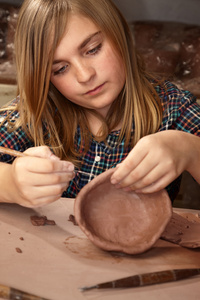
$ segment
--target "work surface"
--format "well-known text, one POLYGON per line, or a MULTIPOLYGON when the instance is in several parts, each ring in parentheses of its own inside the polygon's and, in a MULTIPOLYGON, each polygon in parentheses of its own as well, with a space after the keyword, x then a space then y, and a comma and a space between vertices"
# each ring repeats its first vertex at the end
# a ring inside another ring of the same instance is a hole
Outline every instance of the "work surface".
MULTIPOLYGON (((181 247, 163 240, 159 240, 153 248, 146 253, 134 256, 105 252, 95 247, 86 237, 78 227, 68 220, 69 215, 73 213, 74 199, 61 199, 55 203, 34 210, 11 204, 0 204, 0 284, 12 287, 40 296, 53 300, 74 300, 89 299, 108 300, 135 299, 139 300, 146 299, 182 300, 186 299, 195 300, 200 299, 200 276, 176 282, 137 288, 113 290, 93 290, 86 292, 80 292, 79 287, 88 286, 107 281, 142 273, 178 268, 200 268, 200 249, 192 250, 181 247), (45 215, 49 219, 54 219, 57 225, 33 226, 29 217, 34 215, 45 215), (17 253, 16 248, 20 248, 23 253, 17 253)), ((177 213, 182 210, 176 210, 177 213)))

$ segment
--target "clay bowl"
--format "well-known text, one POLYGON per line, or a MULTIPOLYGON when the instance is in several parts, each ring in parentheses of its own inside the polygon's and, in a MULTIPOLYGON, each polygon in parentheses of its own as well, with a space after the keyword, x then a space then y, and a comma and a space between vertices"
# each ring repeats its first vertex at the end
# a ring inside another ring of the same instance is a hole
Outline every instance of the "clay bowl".
POLYGON ((161 235, 169 221, 172 215, 172 209, 171 202, 167 193, 165 190, 150 194, 137 194, 134 192, 126 192, 120 189, 116 189, 110 182, 110 178, 115 169, 109 169, 95 178, 82 189, 75 200, 74 209, 75 218, 80 228, 95 245, 107 251, 118 251, 130 254, 135 254, 144 252, 151 248, 161 235))

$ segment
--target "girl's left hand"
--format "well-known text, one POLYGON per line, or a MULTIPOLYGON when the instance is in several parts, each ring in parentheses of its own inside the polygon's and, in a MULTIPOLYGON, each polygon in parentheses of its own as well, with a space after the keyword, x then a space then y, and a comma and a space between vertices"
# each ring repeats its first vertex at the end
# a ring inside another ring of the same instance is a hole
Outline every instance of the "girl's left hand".
POLYGON ((141 138, 123 162, 118 165, 111 178, 111 183, 115 184, 117 188, 122 188, 128 191, 133 190, 144 193, 150 193, 158 191, 164 188, 181 174, 195 158, 195 152, 189 139, 193 139, 193 135, 185 132, 174 130, 168 130, 149 135, 141 138))

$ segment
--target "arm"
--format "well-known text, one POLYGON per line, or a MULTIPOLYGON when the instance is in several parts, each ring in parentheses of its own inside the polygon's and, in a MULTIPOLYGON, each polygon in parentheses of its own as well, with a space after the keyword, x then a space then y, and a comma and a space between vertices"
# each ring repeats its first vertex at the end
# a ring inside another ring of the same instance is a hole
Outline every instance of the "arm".
POLYGON ((0 195, 0 202, 15 203, 28 207, 38 207, 51 202, 58 200, 61 196, 64 190, 66 189, 74 175, 73 171, 74 167, 72 163, 66 161, 62 161, 51 153, 48 147, 36 147, 27 149, 25 153, 29 155, 25 157, 16 158, 12 164, 0 163, 0 180, 1 184, 0 195))
POLYGON ((187 171, 193 176, 196 181, 200 184, 200 137, 192 135, 188 135, 188 142, 186 139, 185 142, 188 143, 189 149, 190 152, 191 150, 192 157, 189 164, 187 166, 186 171, 187 171))
POLYGON ((157 91, 160 97, 163 107, 163 118, 160 129, 160 132, 143 137, 129 154, 127 158, 121 164, 113 175, 112 180, 113 184, 130 189, 139 190, 145 192, 153 192, 166 187, 170 183, 176 178, 185 170, 189 171, 194 178, 199 182, 200 176, 199 172, 200 166, 200 107, 196 102, 195 98, 189 91, 180 90, 170 82, 166 82, 163 86, 157 86, 157 91))

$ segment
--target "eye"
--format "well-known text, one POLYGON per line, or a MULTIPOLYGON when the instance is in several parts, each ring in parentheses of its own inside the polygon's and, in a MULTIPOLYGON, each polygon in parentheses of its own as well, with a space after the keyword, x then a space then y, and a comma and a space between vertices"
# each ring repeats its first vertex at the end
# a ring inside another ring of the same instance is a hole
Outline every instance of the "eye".
POLYGON ((67 70, 68 66, 69 65, 66 65, 62 67, 58 70, 53 72, 54 75, 57 75, 62 74, 67 70))
POLYGON ((88 53, 85 54, 93 55, 97 54, 101 49, 102 48, 102 44, 99 44, 99 45, 92 49, 86 52, 88 53))

